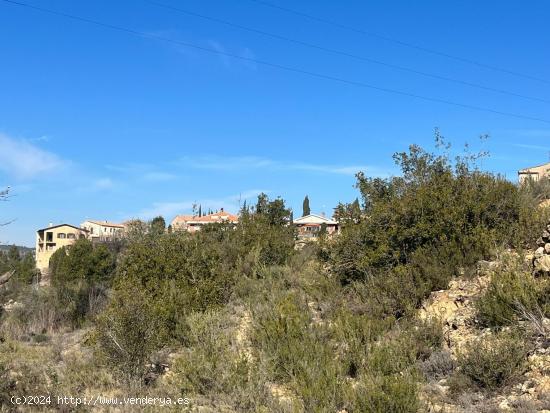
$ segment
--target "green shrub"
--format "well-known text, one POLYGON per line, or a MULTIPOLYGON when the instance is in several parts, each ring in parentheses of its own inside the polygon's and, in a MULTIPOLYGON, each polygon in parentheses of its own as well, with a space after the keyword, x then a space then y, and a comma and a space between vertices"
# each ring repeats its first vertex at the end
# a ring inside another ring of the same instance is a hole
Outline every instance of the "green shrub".
POLYGON ((543 287, 546 283, 545 279, 537 281, 523 265, 518 261, 505 262, 502 267, 493 272, 490 283, 486 291, 476 304, 478 318, 483 325, 491 327, 499 327, 511 324, 521 317, 521 308, 531 312, 536 312, 540 305, 544 306, 546 298, 543 287))
POLYGON ((91 241, 84 239, 79 239, 74 244, 69 247, 64 247, 56 251, 50 259, 51 280, 53 285, 57 287, 65 286, 75 281, 84 281, 91 285, 106 283, 111 279, 115 268, 115 257, 104 244, 100 244, 94 246, 91 241))
MULTIPOLYGON (((410 314, 433 291, 447 288, 448 281, 460 272, 467 272, 481 259, 488 259, 501 246, 524 246, 528 230, 537 216, 535 203, 518 187, 502 177, 480 171, 476 165, 477 155, 466 154, 452 162, 446 152, 441 155, 429 153, 413 144, 407 152, 395 154, 394 158, 402 172, 402 176, 387 178, 370 178, 361 173, 357 174, 357 186, 362 196, 362 205, 339 206, 339 213, 350 216, 345 221, 341 235, 324 248, 329 252, 328 262, 333 273, 345 284, 361 281, 368 285, 366 300, 370 313, 378 317, 393 317, 398 319, 410 314), (346 213, 360 208, 362 212, 346 213)), ((437 142, 442 145, 441 136, 436 134, 437 142)))
POLYGON ((528 348, 523 339, 510 333, 500 333, 487 336, 469 343, 458 357, 457 363, 459 370, 458 374, 464 376, 474 385, 482 389, 491 390, 497 389, 513 382, 518 376, 522 374, 527 362, 528 348))
POLYGON ((79 327, 88 318, 92 317, 102 309, 106 299, 106 290, 110 287, 115 269, 115 256, 104 244, 93 245, 91 241, 84 239, 79 239, 73 245, 59 249, 53 254, 50 260, 51 280, 56 296, 56 300, 65 310, 66 317, 73 328, 79 327))
POLYGON ((307 306, 295 294, 288 294, 280 297, 270 306, 254 313, 254 318, 256 325, 254 329, 253 340, 254 344, 269 357, 274 379, 278 381, 287 382, 293 378, 300 363, 310 350, 306 347, 312 341, 308 330, 311 320, 307 306))
POLYGON ((174 363, 172 380, 184 395, 207 395, 219 399, 223 396, 229 403, 232 394, 235 395, 246 388, 248 381, 248 362, 245 356, 232 347, 232 335, 236 327, 229 319, 228 315, 220 311, 208 311, 203 313, 194 313, 187 317, 186 326, 188 330, 185 349, 174 363))
POLYGON ((120 375, 123 380, 134 385, 141 385, 144 376, 148 369, 148 362, 153 353, 161 348, 166 341, 167 333, 165 325, 153 309, 150 296, 137 286, 130 284, 126 284, 115 291, 108 308, 97 317, 93 338, 99 357, 116 372, 120 375))
POLYGON ((378 413, 394 412, 399 413, 415 413, 419 411, 420 407, 420 403, 417 395, 418 389, 417 376, 406 374, 402 376, 372 376, 366 377, 362 383, 348 393, 346 399, 346 410, 355 412, 378 413))

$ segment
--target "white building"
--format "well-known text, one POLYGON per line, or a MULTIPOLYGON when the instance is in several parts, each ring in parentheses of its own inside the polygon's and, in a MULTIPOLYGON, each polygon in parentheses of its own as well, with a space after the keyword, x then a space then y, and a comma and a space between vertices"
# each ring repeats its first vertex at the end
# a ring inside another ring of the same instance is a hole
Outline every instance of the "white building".
POLYGON ((534 181, 538 181, 543 178, 547 177, 546 178, 550 177, 550 163, 546 163, 544 164, 527 168, 518 171, 518 177, 520 184, 530 179, 534 181))
POLYGON ((124 224, 113 223, 106 221, 87 220, 82 223, 80 227, 88 231, 88 238, 93 241, 108 241, 116 239, 122 238, 124 234, 125 228, 124 224))
POLYGON ((314 214, 310 214, 293 220, 293 224, 297 227, 298 238, 317 238, 322 228, 325 227, 327 235, 332 235, 338 232, 339 225, 337 221, 325 217, 325 216, 314 214))

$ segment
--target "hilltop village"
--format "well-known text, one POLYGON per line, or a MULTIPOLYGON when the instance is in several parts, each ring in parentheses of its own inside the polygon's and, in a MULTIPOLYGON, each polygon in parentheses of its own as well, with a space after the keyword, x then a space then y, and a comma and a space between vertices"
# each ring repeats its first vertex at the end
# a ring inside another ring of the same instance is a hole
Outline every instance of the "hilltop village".
MULTIPOLYGON (((95 243, 116 241, 124 238, 129 227, 139 222, 139 220, 132 220, 120 223, 98 220, 86 220, 78 226, 66 223, 50 224, 46 227, 37 230, 35 251, 36 257, 36 267, 42 273, 47 272, 51 256, 60 248, 71 245, 78 239, 88 239, 95 243)), ((205 225, 222 223, 235 226, 239 221, 239 216, 228 212, 221 208, 220 210, 203 214, 200 210, 196 213, 187 215, 176 215, 165 231, 186 231, 190 233, 194 233, 201 230, 205 225)), ((303 242, 310 240, 315 241, 321 232, 326 231, 327 235, 331 236, 339 232, 339 222, 334 219, 327 218, 324 213, 320 214, 310 214, 308 205, 308 213, 299 218, 292 220, 291 224, 295 226, 297 241, 303 242)), ((550 162, 539 165, 518 170, 518 180, 520 184, 530 181, 537 182, 546 177, 550 176, 550 162)))
MULTIPOLYGON (((120 223, 96 220, 86 220, 78 226, 66 223, 56 224, 50 224, 46 227, 36 230, 36 267, 43 274, 48 270, 51 257, 58 249, 72 245, 77 239, 87 239, 95 243, 114 242, 125 237, 129 229, 134 225, 139 224, 140 220, 132 220, 120 223)), ((199 232, 205 225, 214 224, 226 224, 234 227, 239 221, 239 216, 228 212, 222 208, 218 211, 205 214, 177 215, 165 231, 185 231, 191 233, 199 232)), ((308 214, 292 221, 289 225, 295 225, 297 241, 316 240, 323 231, 330 236, 338 232, 339 226, 337 221, 328 218, 321 214, 308 214)))

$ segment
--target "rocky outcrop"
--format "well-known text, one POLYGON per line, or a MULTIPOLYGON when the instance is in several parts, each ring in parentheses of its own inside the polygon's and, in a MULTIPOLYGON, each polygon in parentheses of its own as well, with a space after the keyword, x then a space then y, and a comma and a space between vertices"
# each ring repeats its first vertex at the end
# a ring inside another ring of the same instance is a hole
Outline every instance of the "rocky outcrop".
POLYGON ((533 267, 535 275, 550 275, 550 222, 537 240, 537 248, 533 254, 528 257, 532 262, 533 267))
MULTIPOLYGON (((471 400, 454 400, 449 396, 448 377, 429 382, 423 386, 421 397, 426 403, 428 412, 467 413, 480 411, 503 412, 541 412, 550 413, 550 320, 544 319, 542 329, 528 360, 528 367, 519 383, 500 394, 470 394, 471 400)), ((499 267, 500 261, 489 262, 485 261, 479 264, 476 276, 468 279, 463 277, 451 281, 447 290, 433 292, 419 311, 419 318, 424 319, 439 319, 443 326, 446 349, 454 360, 463 346, 490 333, 489 329, 481 329, 476 319, 475 301, 484 293, 490 281, 493 271, 499 267)), ((547 257, 550 261, 550 254, 542 254, 538 258, 547 257)))

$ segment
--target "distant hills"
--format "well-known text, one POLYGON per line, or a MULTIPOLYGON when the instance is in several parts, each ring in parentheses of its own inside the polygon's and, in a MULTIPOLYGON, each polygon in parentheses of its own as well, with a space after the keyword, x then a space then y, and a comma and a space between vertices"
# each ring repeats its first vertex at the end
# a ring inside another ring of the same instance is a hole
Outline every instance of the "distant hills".
MULTIPOLYGON (((28 253, 34 253, 34 248, 31 248, 23 246, 15 246, 18 248, 21 255, 24 255, 28 253)), ((0 243, 0 252, 6 252, 14 245, 1 245, 0 243)))

